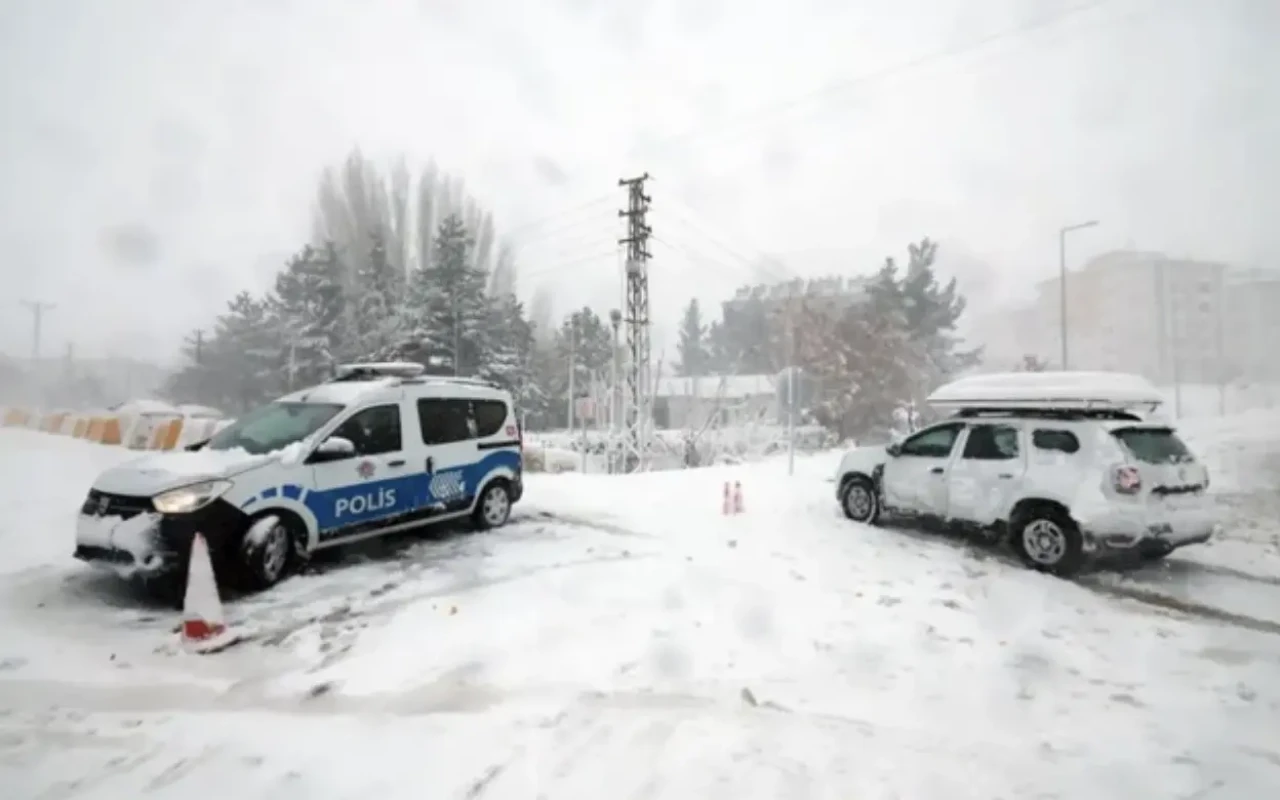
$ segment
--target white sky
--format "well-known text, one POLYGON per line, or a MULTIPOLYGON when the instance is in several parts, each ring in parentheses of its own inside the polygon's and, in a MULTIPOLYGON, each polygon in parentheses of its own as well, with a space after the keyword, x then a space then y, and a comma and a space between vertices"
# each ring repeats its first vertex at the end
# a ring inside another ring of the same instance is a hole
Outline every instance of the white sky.
POLYGON ((1126 245, 1273 266, 1280 239, 1280 57, 1267 52, 1280 37, 1280 4, 1269 0, 914 0, 866 4, 837 0, 241 0, 0 0, 0 352, 29 353, 31 320, 20 299, 53 301, 43 350, 171 358, 184 331, 207 324, 237 289, 265 289, 276 267, 306 236, 317 172, 358 144, 370 155, 436 161, 497 214, 499 228, 519 233, 523 291, 548 284, 560 310, 587 303, 603 312, 617 304, 617 179, 647 170, 654 175, 652 290, 659 346, 672 344, 679 307, 693 294, 712 304, 753 275, 744 262, 771 252, 798 274, 868 270, 912 240, 930 234, 964 273, 979 308, 1056 270, 1058 226, 1094 217, 1104 224, 1072 239, 1073 262, 1099 250, 1126 245), (971 49, 978 39, 1077 6, 1091 6, 1050 26, 971 49), (917 68, 874 74, 918 57, 951 51, 917 68), (822 94, 823 87, 867 75, 872 78, 822 94))

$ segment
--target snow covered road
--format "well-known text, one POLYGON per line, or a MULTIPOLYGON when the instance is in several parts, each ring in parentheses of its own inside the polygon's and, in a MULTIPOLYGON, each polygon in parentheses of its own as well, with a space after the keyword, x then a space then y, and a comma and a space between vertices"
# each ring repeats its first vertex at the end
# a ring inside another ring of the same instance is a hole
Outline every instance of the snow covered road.
MULTIPOLYGON (((1035 574, 947 539, 851 525, 839 515, 828 482, 831 459, 804 459, 791 479, 780 464, 615 478, 585 475, 532 476, 517 523, 484 535, 402 539, 373 546, 228 608, 233 622, 253 628, 258 638, 219 656, 200 659, 175 651, 173 611, 151 608, 70 560, 71 518, 93 475, 119 452, 21 431, 0 431, 0 542, 9 556, 0 568, 0 783, 15 799, 232 796, 250 798, 716 798, 1259 798, 1280 790, 1280 635, 1035 574), (720 517, 719 490, 725 478, 743 480, 747 514, 720 517)), ((1195 601, 1266 620, 1277 616, 1274 584, 1196 567, 1201 563, 1269 578, 1266 549, 1243 538, 1184 557, 1150 575, 1100 576, 1107 585, 1195 586, 1195 601)))

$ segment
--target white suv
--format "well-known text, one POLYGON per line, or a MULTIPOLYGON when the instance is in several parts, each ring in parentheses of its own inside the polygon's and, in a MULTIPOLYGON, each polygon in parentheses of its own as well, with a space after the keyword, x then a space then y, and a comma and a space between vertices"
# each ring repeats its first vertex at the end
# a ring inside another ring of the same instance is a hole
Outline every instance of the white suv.
POLYGON ((1164 398, 1141 377, 1104 373, 1023 373, 966 378, 944 386, 928 399, 931 405, 952 409, 954 415, 889 446, 858 448, 846 453, 836 474, 837 497, 846 516, 858 522, 874 523, 887 513, 980 529, 1006 538, 1022 559, 1033 568, 1065 576, 1076 572, 1092 557, 1125 551, 1157 559, 1184 545, 1207 542, 1218 529, 1213 503, 1206 495, 1208 475, 1168 423, 1146 420, 1133 409, 1142 407, 1153 413, 1164 398))
POLYGON ((285 576, 288 566, 318 550, 427 523, 469 517, 481 528, 503 525, 522 494, 522 437, 510 394, 482 381, 424 376, 420 364, 347 364, 330 382, 283 397, 246 414, 207 440, 182 451, 151 454, 108 470, 97 478, 79 513, 75 557, 131 577, 184 577, 194 534, 201 533, 209 545, 218 578, 236 577, 253 589, 270 586, 285 576))

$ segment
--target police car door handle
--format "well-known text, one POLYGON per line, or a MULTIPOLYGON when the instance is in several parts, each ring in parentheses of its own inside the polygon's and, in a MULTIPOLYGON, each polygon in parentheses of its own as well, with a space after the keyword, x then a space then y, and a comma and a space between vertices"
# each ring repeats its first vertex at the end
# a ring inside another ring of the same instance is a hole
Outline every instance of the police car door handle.
POLYGON ((434 461, 433 457, 428 457, 426 460, 426 473, 434 473, 434 461))
POLYGON ((402 467, 406 464, 405 460, 401 459, 397 459, 388 462, 387 466, 394 468, 402 467))

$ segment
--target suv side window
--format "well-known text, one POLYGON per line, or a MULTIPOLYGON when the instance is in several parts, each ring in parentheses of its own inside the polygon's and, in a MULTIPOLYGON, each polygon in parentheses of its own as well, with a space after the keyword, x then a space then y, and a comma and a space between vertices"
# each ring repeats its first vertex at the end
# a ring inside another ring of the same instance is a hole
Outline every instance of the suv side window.
POLYGON ((1056 451, 1068 454, 1074 454, 1080 450, 1080 442, 1073 432, 1063 430, 1037 429, 1032 433, 1032 444, 1037 450, 1056 451))
POLYGON ((370 456, 403 451, 400 406, 391 404, 371 407, 358 412, 343 423, 334 431, 334 435, 348 439, 353 443, 357 455, 370 456))
POLYGON ((507 420, 508 412, 507 404, 500 400, 477 400, 472 402, 476 426, 476 435, 480 438, 491 436, 499 432, 507 420))
POLYGON ((969 460, 982 460, 991 461, 1012 460, 1020 455, 1019 440, 1019 429, 1008 425, 978 424, 970 427, 962 457, 969 460))
POLYGON ((417 407, 424 445, 439 445, 465 441, 475 437, 475 423, 471 416, 471 402, 465 399, 439 398, 422 398, 417 401, 417 407))
POLYGON ((918 433, 906 439, 903 443, 901 449, 901 455, 908 456, 936 458, 945 458, 949 456, 959 434, 963 427, 963 423, 948 423, 918 433))

